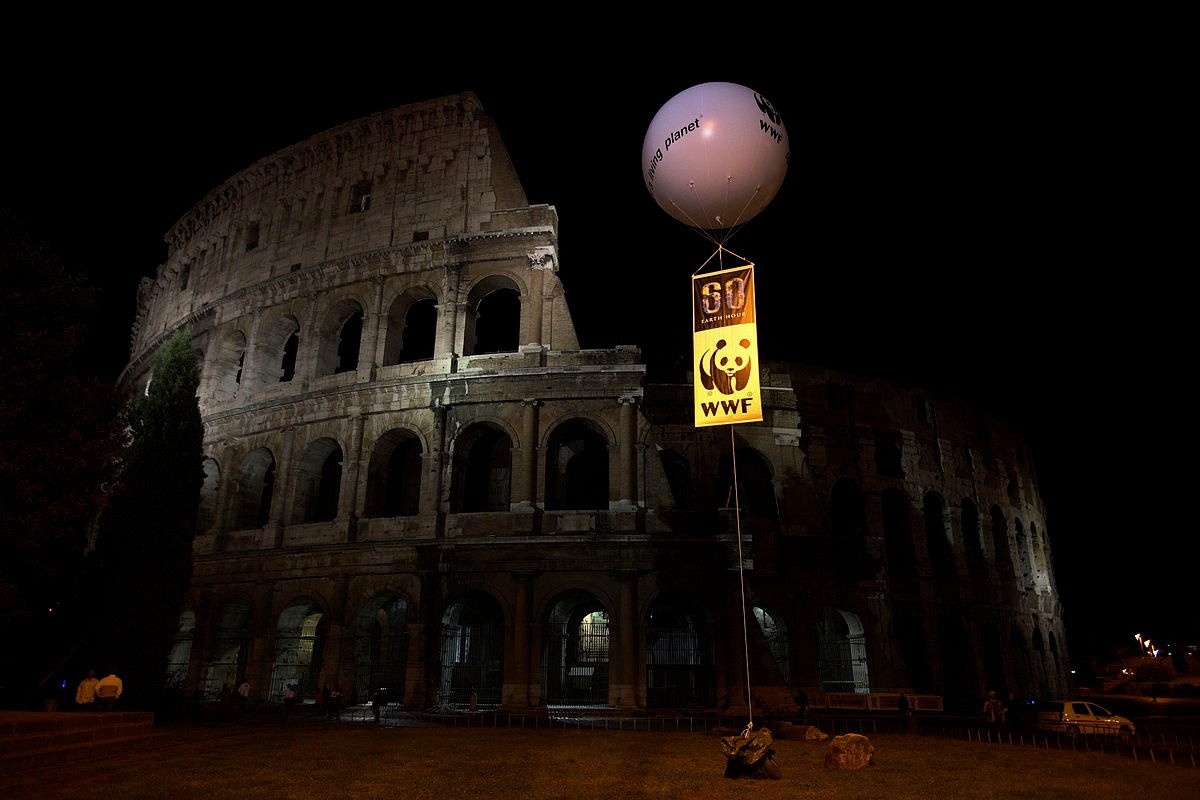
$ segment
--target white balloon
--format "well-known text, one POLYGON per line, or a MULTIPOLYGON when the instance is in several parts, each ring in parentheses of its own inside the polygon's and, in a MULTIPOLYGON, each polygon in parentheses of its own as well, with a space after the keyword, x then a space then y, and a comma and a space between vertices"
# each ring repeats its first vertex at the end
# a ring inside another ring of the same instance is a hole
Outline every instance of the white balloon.
POLYGON ((646 187, 660 207, 677 220, 694 227, 716 230, 743 224, 763 210, 776 195, 786 174, 790 152, 787 134, 780 116, 767 99, 747 87, 732 83, 716 82, 696 85, 675 95, 657 112, 648 129, 642 148, 642 169, 646 187))

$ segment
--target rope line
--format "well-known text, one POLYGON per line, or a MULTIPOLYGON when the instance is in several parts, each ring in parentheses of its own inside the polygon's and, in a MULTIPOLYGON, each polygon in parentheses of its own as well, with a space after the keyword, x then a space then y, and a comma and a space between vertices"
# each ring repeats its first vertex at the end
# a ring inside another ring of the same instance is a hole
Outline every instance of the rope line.
POLYGON ((729 426, 730 432, 733 479, 734 503, 736 526, 739 583, 741 592, 741 603, 746 683, 749 724, 742 736, 747 737, 749 732, 753 727, 753 707, 748 636, 748 623, 746 611, 746 598, 744 574, 744 560, 742 550, 742 540, 740 522, 740 502, 739 498, 736 459, 736 446, 733 427, 729 426))

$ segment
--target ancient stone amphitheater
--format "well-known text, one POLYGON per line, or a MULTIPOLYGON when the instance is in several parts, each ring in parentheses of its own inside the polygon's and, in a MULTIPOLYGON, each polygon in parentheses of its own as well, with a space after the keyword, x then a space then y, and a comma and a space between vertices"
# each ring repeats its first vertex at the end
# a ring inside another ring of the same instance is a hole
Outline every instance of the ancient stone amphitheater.
POLYGON ((126 385, 148 384, 157 347, 188 325, 203 364, 199 400, 205 426, 206 479, 196 534, 194 578, 167 676, 192 699, 210 699, 246 674, 263 702, 280 703, 289 684, 309 698, 320 685, 340 686, 350 702, 363 702, 377 686, 410 709, 547 709, 585 707, 637 713, 744 710, 787 711, 800 687, 814 705, 887 709, 903 690, 922 708, 976 709, 987 689, 1053 697, 1069 687, 1062 617, 1031 453, 1013 432, 978 409, 915 387, 793 364, 765 363, 761 371, 763 422, 707 428, 694 426, 691 383, 652 384, 637 346, 581 350, 561 282, 556 208, 529 204, 494 123, 471 92, 373 113, 266 156, 202 198, 168 233, 169 258, 140 288, 126 385))

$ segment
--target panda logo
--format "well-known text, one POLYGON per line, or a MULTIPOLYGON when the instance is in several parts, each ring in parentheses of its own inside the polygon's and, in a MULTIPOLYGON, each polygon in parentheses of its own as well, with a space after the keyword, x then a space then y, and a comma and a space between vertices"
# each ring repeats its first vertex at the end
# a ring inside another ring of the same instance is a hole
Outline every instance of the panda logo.
POLYGON ((750 343, 749 339, 742 339, 735 345, 729 346, 725 339, 719 339, 714 348, 707 350, 702 356, 698 365, 702 384, 708 390, 715 389, 725 395, 731 395, 747 386, 751 372, 750 343))

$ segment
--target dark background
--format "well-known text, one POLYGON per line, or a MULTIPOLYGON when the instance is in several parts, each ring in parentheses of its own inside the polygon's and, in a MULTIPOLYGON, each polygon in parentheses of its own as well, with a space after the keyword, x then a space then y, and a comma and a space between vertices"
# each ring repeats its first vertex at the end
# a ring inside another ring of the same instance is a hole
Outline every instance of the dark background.
POLYGON ((716 250, 712 242, 659 209, 641 182, 641 146, 653 116, 674 94, 706 81, 738 82, 765 95, 781 114, 792 146, 789 172, 775 200, 725 244, 756 265, 762 355, 906 381, 969 399, 1012 424, 1033 445, 1073 658, 1134 646, 1134 633, 1174 646, 1200 642, 1194 598, 1194 490, 1190 465, 1191 291, 1177 237, 1184 215, 1175 195, 1183 179, 1180 109, 1144 57, 1074 33, 903 37, 809 30, 784 47, 767 24, 750 38, 646 41, 657 25, 591 46, 532 34, 468 46, 462 37, 427 36, 423 47, 384 47, 365 20, 353 45, 326 51, 286 41, 213 33, 204 44, 85 36, 47 40, 36 64, 14 57, 8 67, 3 202, 23 214, 70 263, 84 267, 102 288, 103 320, 93 344, 100 363, 115 373, 126 360, 137 282, 166 261, 165 232, 209 191, 259 159, 319 132, 376 111, 470 89, 497 123, 531 203, 555 205, 560 218, 560 275, 583 347, 638 343, 650 359, 690 353, 690 277, 716 250))

